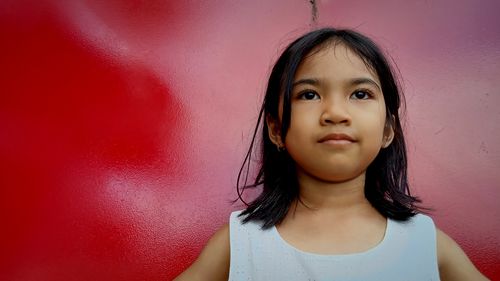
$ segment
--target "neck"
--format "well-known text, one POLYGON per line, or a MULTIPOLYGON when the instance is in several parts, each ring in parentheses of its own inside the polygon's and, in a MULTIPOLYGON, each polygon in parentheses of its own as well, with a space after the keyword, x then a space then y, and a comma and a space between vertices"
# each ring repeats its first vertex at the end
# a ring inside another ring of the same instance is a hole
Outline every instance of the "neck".
POLYGON ((369 207, 371 210, 371 206, 364 193, 365 177, 365 172, 351 179, 340 182, 330 182, 322 180, 307 174, 302 171, 297 171, 298 181, 300 192, 300 201, 299 205, 302 203, 305 207, 311 210, 322 211, 338 211, 362 207, 369 207))

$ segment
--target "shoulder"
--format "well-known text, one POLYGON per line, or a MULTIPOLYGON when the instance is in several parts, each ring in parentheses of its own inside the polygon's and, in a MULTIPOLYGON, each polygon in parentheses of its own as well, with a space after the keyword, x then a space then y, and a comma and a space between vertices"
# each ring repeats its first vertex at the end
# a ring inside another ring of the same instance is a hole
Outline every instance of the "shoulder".
POLYGON ((421 226, 425 225, 425 226, 434 228, 435 226, 433 220, 430 216, 420 213, 418 213, 404 220, 400 220, 390 219, 394 222, 403 226, 409 227, 416 226, 421 226))
POLYGON ((230 251, 229 225, 227 224, 219 229, 210 239, 196 261, 183 273, 175 279, 176 281, 191 280, 227 280, 229 275, 230 251))
POLYGON ((441 278, 443 281, 450 280, 489 280, 480 273, 469 259, 465 253, 455 241, 449 236, 438 228, 436 228, 437 252, 439 269, 441 278))
POLYGON ((417 215, 412 216, 409 220, 413 222, 417 222, 421 224, 426 224, 434 226, 434 224, 433 220, 430 216, 420 213, 415 214, 417 215))
POLYGON ((229 225, 231 237, 231 241, 237 241, 232 238, 238 239, 244 236, 252 235, 252 233, 258 232, 262 230, 262 225, 258 221, 252 220, 245 221, 248 215, 249 214, 243 214, 244 210, 238 210, 240 211, 235 211, 231 213, 229 221, 229 225))
POLYGON ((399 221, 393 220, 393 224, 396 225, 398 229, 412 235, 412 236, 416 236, 424 239, 424 241, 429 241, 435 244, 436 232, 436 228, 432 218, 424 214, 419 213, 403 221, 399 221))

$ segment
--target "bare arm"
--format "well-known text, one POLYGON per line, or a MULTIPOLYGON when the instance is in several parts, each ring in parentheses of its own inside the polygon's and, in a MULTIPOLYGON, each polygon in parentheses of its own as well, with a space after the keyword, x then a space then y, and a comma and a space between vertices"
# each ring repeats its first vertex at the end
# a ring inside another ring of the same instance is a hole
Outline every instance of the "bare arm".
POLYGON ((437 228, 437 251, 440 275, 441 280, 446 281, 457 281, 478 280, 489 280, 479 272, 464 252, 456 242, 442 231, 437 228))
POLYGON ((196 261, 185 271, 173 281, 187 281, 210 280, 228 280, 229 274, 230 253, 229 232, 229 226, 225 225, 214 234, 205 247, 196 261))

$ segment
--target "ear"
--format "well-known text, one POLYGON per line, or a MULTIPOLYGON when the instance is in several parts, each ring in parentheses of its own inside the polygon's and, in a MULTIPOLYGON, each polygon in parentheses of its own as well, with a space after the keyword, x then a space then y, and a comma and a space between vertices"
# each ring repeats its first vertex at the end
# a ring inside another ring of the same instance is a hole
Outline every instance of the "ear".
POLYGON ((382 148, 387 148, 392 142, 395 134, 394 133, 394 128, 395 118, 393 114, 392 116, 392 120, 390 121, 386 121, 383 138, 382 144, 382 148))
POLYGON ((280 131, 281 131, 279 122, 270 116, 266 116, 266 122, 268 129, 268 135, 270 140, 279 148, 285 147, 281 139, 281 135, 280 131))

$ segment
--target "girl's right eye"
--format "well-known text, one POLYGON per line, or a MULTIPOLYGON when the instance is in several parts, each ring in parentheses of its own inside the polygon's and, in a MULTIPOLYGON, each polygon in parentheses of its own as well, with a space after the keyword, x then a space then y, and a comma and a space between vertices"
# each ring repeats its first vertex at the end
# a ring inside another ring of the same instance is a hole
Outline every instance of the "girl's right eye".
POLYGON ((307 90, 299 94, 298 98, 300 99, 307 100, 313 100, 318 99, 320 98, 318 94, 314 91, 307 90))

